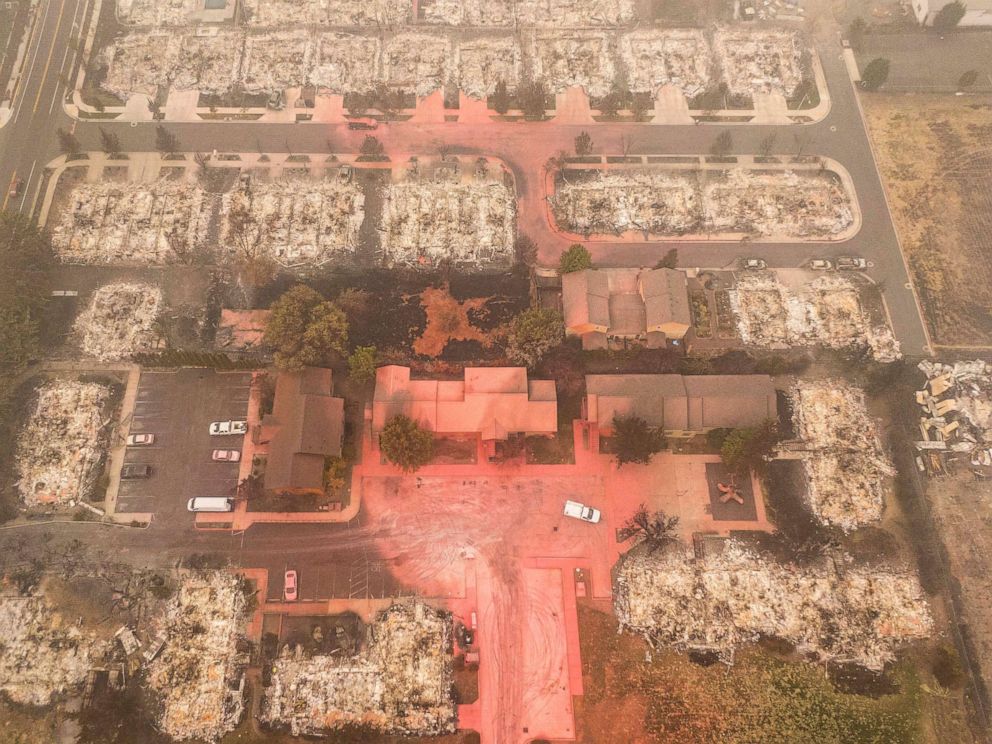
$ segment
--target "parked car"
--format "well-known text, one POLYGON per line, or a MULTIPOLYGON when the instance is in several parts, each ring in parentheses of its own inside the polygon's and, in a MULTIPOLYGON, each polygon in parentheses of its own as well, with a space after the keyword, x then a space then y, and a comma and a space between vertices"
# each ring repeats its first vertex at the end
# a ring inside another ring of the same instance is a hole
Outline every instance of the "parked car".
POLYGON ((583 504, 579 502, 569 500, 565 502, 563 513, 566 516, 595 524, 599 522, 601 518, 601 512, 597 509, 583 504))
POLYGON ((209 430, 210 436, 239 435, 247 434, 248 429, 247 422, 243 421, 232 421, 214 422, 210 424, 209 430))
POLYGON ((229 512, 233 511, 234 503, 232 498, 224 497, 196 497, 188 500, 187 505, 188 512, 229 512))
POLYGON ((364 131, 375 130, 379 127, 379 123, 376 119, 369 117, 358 117, 350 120, 348 123, 349 130, 358 131, 364 131))
POLYGON ((141 433, 139 434, 128 434, 126 442, 127 446, 146 446, 154 444, 156 440, 155 434, 147 433, 141 433))
POLYGON ((768 267, 764 259, 753 257, 746 257, 741 260, 742 267, 747 270, 763 270, 768 267))
POLYGON ((124 480, 149 478, 151 474, 151 466, 147 464, 125 464, 121 471, 121 479, 124 480))
POLYGON ((288 570, 285 572, 284 583, 284 600, 288 602, 296 601, 298 597, 297 586, 297 572, 294 570, 288 570))
POLYGON ((9 197, 13 198, 18 196, 21 192, 23 185, 23 179, 17 178, 12 180, 9 191, 9 197))
POLYGON ((809 263, 809 268, 813 270, 832 270, 834 266, 831 260, 823 258, 818 258, 816 259, 812 259, 809 263))
POLYGON ((856 271, 863 271, 868 268, 868 264, 867 260, 861 257, 847 256, 837 258, 837 268, 841 270, 856 271))
POLYGON ((215 449, 212 453, 212 460, 216 462, 225 462, 236 463, 240 461, 241 457, 241 452, 238 450, 229 450, 215 449))

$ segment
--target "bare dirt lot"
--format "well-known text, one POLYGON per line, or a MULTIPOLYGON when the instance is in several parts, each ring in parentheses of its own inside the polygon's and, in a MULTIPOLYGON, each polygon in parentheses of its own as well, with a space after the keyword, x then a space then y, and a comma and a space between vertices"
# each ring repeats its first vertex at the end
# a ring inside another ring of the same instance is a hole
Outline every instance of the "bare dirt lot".
POLYGON ((875 94, 862 98, 895 221, 925 313, 930 331, 938 345, 992 345, 992 318, 986 309, 992 304, 992 100, 973 97, 964 99, 948 96, 875 94))

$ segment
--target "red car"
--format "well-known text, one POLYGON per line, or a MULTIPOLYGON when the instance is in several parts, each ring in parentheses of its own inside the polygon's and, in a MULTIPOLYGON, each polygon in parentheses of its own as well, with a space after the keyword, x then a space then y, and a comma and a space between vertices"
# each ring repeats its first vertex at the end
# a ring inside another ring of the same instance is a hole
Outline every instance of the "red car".
POLYGON ((297 572, 294 570, 288 570, 285 572, 284 583, 284 601, 290 602, 292 601, 296 601, 298 597, 297 590, 297 572))
POLYGON ((19 195, 23 186, 23 179, 15 178, 11 183, 9 191, 9 197, 13 198, 19 195))
POLYGON ((212 453, 212 460, 216 462, 225 462, 236 463, 240 461, 241 453, 239 450, 227 450, 215 449, 212 453))

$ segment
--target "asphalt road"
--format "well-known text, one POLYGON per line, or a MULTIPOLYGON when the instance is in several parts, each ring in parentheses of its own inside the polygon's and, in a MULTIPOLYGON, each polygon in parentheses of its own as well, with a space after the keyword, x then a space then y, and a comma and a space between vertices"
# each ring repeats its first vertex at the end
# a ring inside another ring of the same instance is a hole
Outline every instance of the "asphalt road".
POLYGON ((73 123, 65 114, 61 105, 67 90, 66 83, 73 78, 78 56, 72 40, 79 37, 88 16, 92 0, 41 0, 37 9, 38 19, 31 37, 24 72, 15 97, 11 119, 0 131, 0 208, 30 213, 41 187, 45 164, 57 154, 57 131, 60 126, 71 130, 73 123), (23 183, 17 196, 10 196, 10 190, 16 178, 23 183))

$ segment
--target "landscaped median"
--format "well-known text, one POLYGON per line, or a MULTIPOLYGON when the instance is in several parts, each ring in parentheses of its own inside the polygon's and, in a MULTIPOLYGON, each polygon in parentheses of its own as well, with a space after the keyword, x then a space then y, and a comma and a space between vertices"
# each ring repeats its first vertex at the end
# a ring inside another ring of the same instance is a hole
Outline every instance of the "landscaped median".
POLYGON ((823 157, 783 158, 676 156, 645 156, 593 158, 596 162, 565 162, 545 175, 545 189, 549 220, 554 228, 572 240, 588 242, 652 242, 663 240, 729 242, 746 238, 754 242, 839 242, 852 238, 861 228, 861 214, 851 177, 841 164, 823 157))

